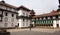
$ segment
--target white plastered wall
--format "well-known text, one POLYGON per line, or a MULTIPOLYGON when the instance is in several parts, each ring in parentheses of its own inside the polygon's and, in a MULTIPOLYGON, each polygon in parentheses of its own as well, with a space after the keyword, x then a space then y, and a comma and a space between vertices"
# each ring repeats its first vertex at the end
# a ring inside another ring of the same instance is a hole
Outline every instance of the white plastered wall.
POLYGON ((56 20, 53 20, 53 27, 56 28, 57 27, 56 24, 56 20))
POLYGON ((17 21, 19 20, 16 19, 16 15, 18 15, 13 13, 7 12, 8 14, 8 16, 5 16, 5 12, 4 10, 3 15, 2 22, 0 22, 0 28, 4 28, 15 27, 17 25, 17 21), (8 19, 8 21, 5 21, 5 17, 9 18, 8 19), (14 22, 12 22, 11 21, 12 19, 10 18, 14 18, 14 22), (14 17, 12 17, 12 14, 14 14, 14 17), (7 23, 7 26, 5 26, 5 23, 7 23), (11 26, 12 24, 13 23, 13 26, 11 26))
MULTIPOLYGON (((18 24, 19 22, 19 27, 28 27, 30 26, 30 20, 22 22, 24 21, 21 19, 19 19, 18 24), (24 22, 24 26, 23 25, 24 22)), ((25 18, 25 20, 26 20, 26 19, 25 18)))
MULTIPOLYGON (((30 21, 31 23, 30 19, 20 18, 18 21, 19 25, 19 27, 29 27, 30 25, 30 21), (22 20, 24 19, 24 21, 22 20), (28 20, 28 21, 27 22, 27 20, 28 20)), ((24 10, 19 10, 18 13, 19 13, 18 16, 25 16, 29 17, 29 15, 30 15, 28 11, 24 10), (24 14, 23 15, 23 13, 24 13, 24 14)))
MULTIPOLYGON (((59 21, 59 29, 60 27, 60 19, 59 21)), ((59 19, 60 17, 60 16, 58 17, 59 19)), ((59 11, 59 13, 60 13, 60 12, 59 11)))

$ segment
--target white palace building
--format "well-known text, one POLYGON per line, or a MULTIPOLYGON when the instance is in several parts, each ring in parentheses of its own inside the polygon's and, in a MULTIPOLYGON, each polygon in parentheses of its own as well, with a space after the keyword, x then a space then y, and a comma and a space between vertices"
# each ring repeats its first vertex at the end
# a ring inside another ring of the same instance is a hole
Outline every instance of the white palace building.
POLYGON ((17 8, 17 7, 10 5, 4 2, 5 1, 0 1, 0 28, 8 28, 15 27, 16 24, 17 26, 17 20, 16 16, 18 15, 17 8))
POLYGON ((13 28, 17 26, 20 27, 29 27, 31 22, 31 18, 30 15, 32 14, 30 14, 32 10, 29 9, 23 6, 17 7, 11 5, 6 3, 5 1, 0 1, 0 28, 13 28))
POLYGON ((30 10, 27 8, 23 6, 19 6, 21 7, 18 7, 18 14, 19 12, 18 17, 18 26, 21 27, 29 27, 31 22, 29 15, 30 15, 30 10))

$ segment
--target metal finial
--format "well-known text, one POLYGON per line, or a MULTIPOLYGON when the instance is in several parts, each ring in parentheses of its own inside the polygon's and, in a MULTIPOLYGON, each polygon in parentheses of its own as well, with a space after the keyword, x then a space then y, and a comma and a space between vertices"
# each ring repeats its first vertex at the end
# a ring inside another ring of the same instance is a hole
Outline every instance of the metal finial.
POLYGON ((6 3, 4 2, 6 1, 2 0, 3 3, 6 3))

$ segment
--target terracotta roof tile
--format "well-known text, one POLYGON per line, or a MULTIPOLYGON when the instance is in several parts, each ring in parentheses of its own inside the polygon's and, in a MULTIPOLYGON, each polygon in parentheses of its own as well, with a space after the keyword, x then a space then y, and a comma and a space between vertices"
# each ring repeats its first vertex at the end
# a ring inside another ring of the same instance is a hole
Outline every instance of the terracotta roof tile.
POLYGON ((11 5, 4 2, 0 1, 0 5, 3 5, 8 7, 15 8, 16 10, 17 7, 11 5))
POLYGON ((17 8, 19 10, 21 9, 29 11, 31 10, 27 8, 26 7, 22 5, 17 8))
POLYGON ((34 16, 33 18, 37 18, 42 17, 50 16, 59 15, 59 12, 53 10, 51 13, 43 14, 34 16))

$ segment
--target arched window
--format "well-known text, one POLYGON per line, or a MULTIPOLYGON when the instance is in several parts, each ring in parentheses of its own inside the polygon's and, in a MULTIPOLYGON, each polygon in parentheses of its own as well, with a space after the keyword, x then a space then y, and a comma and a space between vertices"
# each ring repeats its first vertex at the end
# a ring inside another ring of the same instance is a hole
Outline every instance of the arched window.
POLYGON ((52 16, 49 17, 52 19, 52 16))
POLYGON ((8 20, 7 16, 6 18, 5 16, 4 21, 7 22, 8 20))
POLYGON ((56 15, 56 18, 58 18, 58 15, 56 15))
POLYGON ((7 23, 5 23, 4 26, 7 26, 7 23))
POLYGON ((43 20, 43 16, 41 19, 43 20))
POLYGON ((47 17, 44 18, 49 19, 47 17))

